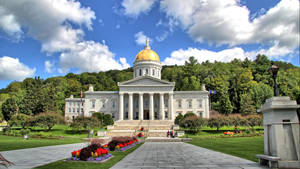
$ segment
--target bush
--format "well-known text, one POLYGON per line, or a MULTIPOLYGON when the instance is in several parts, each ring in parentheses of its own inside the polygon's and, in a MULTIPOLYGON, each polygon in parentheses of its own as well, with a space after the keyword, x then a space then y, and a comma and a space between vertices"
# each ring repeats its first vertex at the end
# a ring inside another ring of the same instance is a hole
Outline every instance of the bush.
POLYGON ((217 131, 219 131, 219 127, 220 128, 224 126, 228 125, 228 118, 226 116, 219 114, 221 115, 216 115, 212 116, 209 120, 208 118, 208 126, 212 128, 215 127, 217 128, 217 131))
POLYGON ((261 115, 248 115, 244 118, 246 118, 246 122, 248 126, 250 126, 253 130, 254 128, 254 126, 261 126, 263 123, 263 119, 261 115))
POLYGON ((36 116, 35 119, 35 124, 36 122, 37 126, 39 126, 43 128, 47 128, 47 131, 50 131, 52 127, 56 124, 62 123, 64 120, 62 116, 58 114, 53 112, 54 113, 42 113, 36 116))
POLYGON ((188 132, 196 134, 197 133, 199 133, 203 125, 205 125, 206 121, 205 119, 197 116, 190 116, 185 118, 181 121, 180 126, 188 129, 188 132))
POLYGON ((131 141, 137 140, 137 137, 131 137, 127 136, 123 137, 121 136, 119 137, 113 137, 112 139, 108 144, 109 149, 110 151, 114 151, 116 146, 119 144, 122 144, 127 143, 131 141))
POLYGON ((22 129, 21 128, 20 133, 22 136, 27 135, 30 133, 30 129, 22 129))
POLYGON ((181 121, 184 117, 180 112, 179 115, 175 118, 175 122, 173 122, 177 125, 179 125, 181 121))
POLYGON ((114 123, 114 121, 111 115, 109 114, 105 114, 103 117, 103 125, 107 126, 108 125, 113 125, 114 123))
POLYGON ((192 116, 196 116, 197 115, 192 112, 188 112, 184 115, 184 119, 185 118, 192 116))
POLYGON ((75 118, 71 124, 70 127, 72 127, 74 129, 78 130, 82 128, 84 128, 86 130, 93 128, 99 127, 100 125, 100 124, 99 120, 95 117, 80 117, 82 116, 75 118))
POLYGON ((245 118, 239 114, 231 114, 233 115, 229 115, 228 118, 228 125, 235 126, 247 126, 247 122, 245 118))
POLYGON ((22 126, 23 129, 29 125, 29 120, 30 116, 23 114, 19 113, 14 115, 13 115, 8 123, 9 123, 10 126, 22 126))
POLYGON ((100 122, 102 123, 103 119, 103 114, 100 112, 96 112, 92 114, 92 117, 96 117, 99 121, 100 122))

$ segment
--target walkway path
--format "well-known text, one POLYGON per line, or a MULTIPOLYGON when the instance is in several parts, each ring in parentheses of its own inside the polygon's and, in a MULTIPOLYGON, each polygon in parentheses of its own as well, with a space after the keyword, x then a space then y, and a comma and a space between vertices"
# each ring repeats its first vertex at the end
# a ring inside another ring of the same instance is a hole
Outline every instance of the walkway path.
MULTIPOLYGON (((72 144, 62 145, 50 146, 34 148, 16 150, 8 151, 2 151, 1 153, 6 159, 15 163, 15 165, 14 166, 10 166, 9 169, 27 169, 32 168, 63 159, 67 158, 71 156, 71 152, 78 149, 82 148, 88 143, 80 143, 76 144, 72 144)), ((0 167, 1 169, 6 167, 0 167)))
POLYGON ((127 156, 113 167, 111 169, 134 169, 143 168, 147 169, 166 168, 173 169, 177 168, 196 169, 210 168, 221 169, 234 169, 238 168, 251 169, 258 169, 260 168, 257 163, 247 160, 229 155, 218 152, 213 151, 203 148, 189 144, 180 142, 170 142, 166 143, 158 142, 147 142, 132 153, 127 156))

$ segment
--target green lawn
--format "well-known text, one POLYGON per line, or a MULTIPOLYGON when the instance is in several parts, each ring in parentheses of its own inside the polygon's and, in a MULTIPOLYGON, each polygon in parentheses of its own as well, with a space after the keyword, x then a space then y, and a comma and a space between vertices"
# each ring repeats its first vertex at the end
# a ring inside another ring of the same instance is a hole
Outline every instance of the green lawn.
POLYGON ((103 169, 107 169, 111 167, 124 158, 124 157, 132 152, 140 146, 143 144, 138 144, 138 145, 132 148, 127 150, 124 152, 110 152, 114 157, 106 162, 105 163, 101 163, 83 162, 67 162, 62 160, 48 164, 43 166, 37 167, 37 169, 54 169, 52 168, 59 169, 99 169, 99 168, 103 169))
POLYGON ((253 161, 257 162, 258 161, 255 156, 257 155, 255 154, 263 154, 264 152, 264 138, 263 136, 251 137, 242 137, 226 138, 210 137, 212 138, 205 137, 205 138, 197 136, 196 137, 192 137, 192 141, 188 143, 198 146, 217 151, 236 156, 253 161))
POLYGON ((0 151, 4 151, 20 149, 31 148, 38 147, 55 145, 66 144, 77 143, 82 141, 82 139, 78 138, 72 138, 54 139, 47 139, 31 138, 27 139, 29 140, 24 140, 24 138, 23 137, 19 137, 9 136, 0 135, 0 151))

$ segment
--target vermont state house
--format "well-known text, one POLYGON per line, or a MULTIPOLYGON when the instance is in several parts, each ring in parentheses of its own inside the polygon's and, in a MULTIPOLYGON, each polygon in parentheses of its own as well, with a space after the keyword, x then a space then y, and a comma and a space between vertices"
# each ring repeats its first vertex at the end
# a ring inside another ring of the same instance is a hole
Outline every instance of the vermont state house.
POLYGON ((175 82, 169 82, 161 79, 161 73, 162 65, 159 56, 149 47, 149 40, 147 40, 146 45, 136 56, 133 67, 134 71, 133 75, 133 79, 123 82, 118 82, 119 91, 94 91, 91 84, 88 91, 84 92, 85 96, 84 98, 75 98, 71 97, 66 99, 65 112, 65 117, 71 120, 79 116, 90 116, 95 112, 101 112, 105 114, 111 114, 114 119, 118 122, 123 121, 131 122, 143 120, 173 122, 176 117, 179 113, 184 114, 188 112, 192 112, 204 118, 209 118, 209 108, 208 91, 205 90, 204 84, 201 91, 174 91, 175 82))

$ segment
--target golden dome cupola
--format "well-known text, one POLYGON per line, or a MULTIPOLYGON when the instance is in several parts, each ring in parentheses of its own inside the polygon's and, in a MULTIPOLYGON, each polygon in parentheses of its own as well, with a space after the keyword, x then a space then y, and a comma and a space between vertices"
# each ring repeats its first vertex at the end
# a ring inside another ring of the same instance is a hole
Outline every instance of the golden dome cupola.
POLYGON ((149 44, 150 41, 147 37, 146 42, 146 44, 143 50, 140 51, 136 56, 134 63, 134 78, 142 76, 150 76, 161 79, 161 68, 162 68, 161 64, 160 59, 157 53, 152 50, 149 44))

